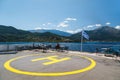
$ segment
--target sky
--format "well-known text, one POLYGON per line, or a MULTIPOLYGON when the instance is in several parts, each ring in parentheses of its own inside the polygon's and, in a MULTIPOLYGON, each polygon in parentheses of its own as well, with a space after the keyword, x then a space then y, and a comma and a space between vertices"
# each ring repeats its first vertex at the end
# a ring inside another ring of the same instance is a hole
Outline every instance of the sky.
POLYGON ((97 28, 101 26, 109 26, 114 27, 118 29, 120 29, 120 4, 119 6, 120 0, 0 0, 0 25, 3 25, 12 26, 18 29, 26 30, 43 29, 55 29, 72 33, 75 33, 81 31, 82 29, 89 30, 97 28))

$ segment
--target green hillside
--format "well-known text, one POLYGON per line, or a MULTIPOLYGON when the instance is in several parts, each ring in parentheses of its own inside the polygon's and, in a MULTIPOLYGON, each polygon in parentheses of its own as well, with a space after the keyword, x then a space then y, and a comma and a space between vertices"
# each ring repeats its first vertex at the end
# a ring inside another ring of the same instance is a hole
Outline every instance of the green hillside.
POLYGON ((59 36, 55 34, 49 32, 43 33, 32 33, 28 31, 20 30, 17 29, 11 26, 6 26, 0 25, 0 42, 20 42, 24 41, 27 42, 25 41, 29 42, 33 42, 31 41, 37 42, 41 42, 46 41, 50 42, 57 41, 55 42, 59 41, 63 41, 67 38, 59 36))
MULTIPOLYGON (((85 32, 89 35, 90 39, 89 41, 120 41, 120 30, 116 29, 112 27, 107 26, 103 26, 103 27, 98 28, 94 30, 86 31, 85 32)), ((70 39, 75 40, 73 41, 78 41, 79 42, 81 38, 81 32, 74 34, 70 36, 70 39)), ((85 40, 85 39, 84 38, 84 40, 85 40)))

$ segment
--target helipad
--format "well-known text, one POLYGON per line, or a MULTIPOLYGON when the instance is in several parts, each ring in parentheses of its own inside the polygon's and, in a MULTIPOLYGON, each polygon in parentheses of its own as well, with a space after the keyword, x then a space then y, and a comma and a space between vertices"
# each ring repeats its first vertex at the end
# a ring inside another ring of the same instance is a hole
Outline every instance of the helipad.
POLYGON ((35 55, 28 55, 16 57, 9 60, 4 63, 4 67, 8 70, 14 73, 25 75, 40 76, 63 76, 67 75, 78 74, 88 71, 92 69, 96 66, 96 62, 91 58, 85 56, 65 55, 43 55, 37 54, 35 55), (83 63, 86 63, 84 66, 83 63))
POLYGON ((120 75, 119 77, 120 71, 120 62, 113 59, 107 58, 94 54, 86 53, 74 51, 64 52, 51 51, 51 50, 46 53, 42 53, 41 50, 24 50, 26 51, 21 51, 16 54, 12 54, 0 55, 0 80, 120 80, 120 75))

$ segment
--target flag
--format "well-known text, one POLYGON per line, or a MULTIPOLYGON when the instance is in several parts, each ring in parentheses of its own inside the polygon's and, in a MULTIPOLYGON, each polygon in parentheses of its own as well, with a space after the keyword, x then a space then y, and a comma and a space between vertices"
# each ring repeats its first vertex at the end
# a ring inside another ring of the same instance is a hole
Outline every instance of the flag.
POLYGON ((84 31, 82 31, 82 36, 88 40, 89 40, 89 35, 84 31))

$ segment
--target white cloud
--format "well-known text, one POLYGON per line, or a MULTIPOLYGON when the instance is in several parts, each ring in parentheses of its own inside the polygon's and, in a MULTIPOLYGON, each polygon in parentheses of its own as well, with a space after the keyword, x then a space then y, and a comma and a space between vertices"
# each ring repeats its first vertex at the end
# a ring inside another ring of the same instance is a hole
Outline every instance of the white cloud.
POLYGON ((70 25, 66 24, 68 23, 62 22, 56 26, 59 27, 68 27, 70 25))
POLYGON ((89 25, 86 27, 83 28, 86 30, 93 30, 93 29, 103 26, 100 24, 95 24, 93 25, 89 25))
POLYGON ((95 24, 96 28, 97 27, 103 26, 100 24, 95 24))
POLYGON ((66 32, 74 34, 82 31, 82 29, 78 29, 74 30, 67 30, 66 32))
POLYGON ((67 30, 66 32, 74 34, 74 31, 70 30, 67 30))
POLYGON ((111 23, 110 22, 106 22, 106 25, 110 25, 111 23))
POLYGON ((74 18, 69 18, 71 17, 64 19, 67 21, 76 21, 78 19, 74 18))
POLYGON ((82 29, 77 29, 76 28, 75 33, 82 31, 82 29))
POLYGON ((42 30, 40 29, 50 30, 50 28, 46 28, 36 27, 35 30, 42 30))
POLYGON ((92 25, 88 25, 87 28, 99 27, 103 25, 100 24, 96 24, 92 25))
POLYGON ((40 27, 36 27, 35 30, 39 30, 43 28, 40 27))
POLYGON ((76 21, 78 19, 74 18, 66 18, 66 19, 58 24, 57 27, 68 27, 69 26, 69 22, 72 21, 76 21))
POLYGON ((46 24, 41 24, 44 26, 46 26, 46 24))
POLYGON ((53 24, 49 22, 47 23, 41 25, 43 26, 47 26, 53 24))
POLYGON ((70 21, 63 21, 64 23, 68 23, 70 21))
POLYGON ((48 22, 47 25, 51 25, 53 23, 48 22))
POLYGON ((95 26, 96 25, 88 25, 87 28, 91 28, 95 26))
POLYGON ((114 28, 119 29, 120 29, 120 25, 118 25, 114 28))

